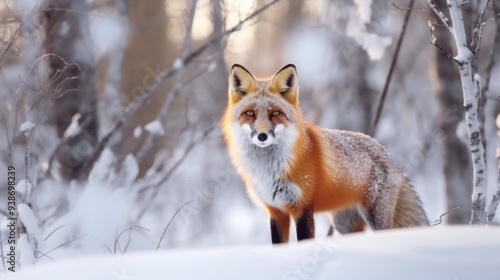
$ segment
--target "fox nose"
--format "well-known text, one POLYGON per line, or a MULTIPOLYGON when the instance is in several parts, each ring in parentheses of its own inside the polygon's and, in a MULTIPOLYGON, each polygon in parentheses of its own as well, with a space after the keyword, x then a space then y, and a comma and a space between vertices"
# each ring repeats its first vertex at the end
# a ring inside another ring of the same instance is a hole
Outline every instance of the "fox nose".
POLYGON ((268 137, 266 133, 260 133, 257 137, 259 141, 263 142, 267 140, 268 137))

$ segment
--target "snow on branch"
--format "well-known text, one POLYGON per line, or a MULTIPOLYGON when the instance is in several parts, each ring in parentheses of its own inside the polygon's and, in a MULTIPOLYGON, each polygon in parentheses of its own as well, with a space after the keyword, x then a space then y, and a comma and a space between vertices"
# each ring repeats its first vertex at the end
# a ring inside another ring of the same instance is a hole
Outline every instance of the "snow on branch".
POLYGON ((427 0, 429 6, 432 10, 437 16, 446 28, 451 32, 452 32, 451 26, 449 20, 437 7, 432 1, 433 0, 427 0))
MULTIPOLYGON (((473 186, 471 224, 479 224, 483 222, 485 206, 486 188, 486 168, 484 156, 484 149, 481 138, 480 125, 478 115, 478 98, 480 95, 480 75, 473 75, 472 64, 474 57, 474 52, 468 47, 467 42, 463 18, 460 4, 458 0, 447 0, 447 4, 450 13, 451 23, 445 15, 433 4, 431 0, 428 1, 429 6, 450 31, 454 39, 457 50, 457 55, 453 58, 457 63, 459 67, 463 95, 464 101, 465 115, 468 131, 470 152, 472 156, 473 172, 473 186)), ((482 14, 479 19, 482 23, 482 14)), ((435 38, 431 40, 435 42, 435 38)), ((480 37, 478 34, 478 41, 480 37)))

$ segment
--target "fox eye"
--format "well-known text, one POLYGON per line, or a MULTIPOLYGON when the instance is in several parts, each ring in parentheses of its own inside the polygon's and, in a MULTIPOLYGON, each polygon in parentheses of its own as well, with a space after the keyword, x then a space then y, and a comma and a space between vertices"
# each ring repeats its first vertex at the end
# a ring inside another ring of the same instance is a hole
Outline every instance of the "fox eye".
POLYGON ((280 115, 281 114, 280 111, 274 110, 276 111, 272 111, 271 116, 275 117, 280 115))
POLYGON ((246 115, 251 117, 254 116, 254 112, 250 110, 249 110, 245 112, 246 115))

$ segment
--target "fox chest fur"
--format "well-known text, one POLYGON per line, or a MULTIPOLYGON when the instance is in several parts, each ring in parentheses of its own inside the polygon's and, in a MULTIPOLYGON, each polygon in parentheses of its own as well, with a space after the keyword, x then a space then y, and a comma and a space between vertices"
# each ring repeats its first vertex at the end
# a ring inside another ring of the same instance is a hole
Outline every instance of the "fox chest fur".
POLYGON ((263 148, 255 145, 247 140, 249 136, 241 135, 237 140, 237 149, 241 152, 239 161, 240 165, 238 169, 247 180, 246 181, 248 191, 251 196, 257 202, 280 209, 287 205, 294 205, 300 200, 301 194, 301 189, 295 184, 289 180, 285 179, 285 175, 290 166, 291 158, 290 150, 293 143, 290 143, 292 134, 282 139, 276 139, 278 143, 263 148))

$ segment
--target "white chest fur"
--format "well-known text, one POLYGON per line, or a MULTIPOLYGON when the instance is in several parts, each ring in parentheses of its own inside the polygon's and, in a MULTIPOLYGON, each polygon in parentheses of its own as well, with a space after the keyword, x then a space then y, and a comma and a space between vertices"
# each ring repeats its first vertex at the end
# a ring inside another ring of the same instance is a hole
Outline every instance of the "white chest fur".
POLYGON ((289 167, 291 158, 291 154, 290 150, 292 146, 293 137, 283 137, 274 144, 264 148, 254 145, 249 139, 247 135, 240 135, 239 143, 240 147, 240 162, 243 163, 241 167, 243 172, 248 175, 251 182, 250 194, 264 204, 281 209, 286 205, 293 205, 299 201, 301 194, 301 190, 293 183, 283 179, 283 175, 289 167))

